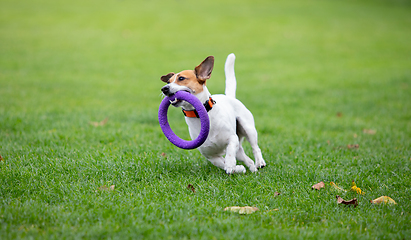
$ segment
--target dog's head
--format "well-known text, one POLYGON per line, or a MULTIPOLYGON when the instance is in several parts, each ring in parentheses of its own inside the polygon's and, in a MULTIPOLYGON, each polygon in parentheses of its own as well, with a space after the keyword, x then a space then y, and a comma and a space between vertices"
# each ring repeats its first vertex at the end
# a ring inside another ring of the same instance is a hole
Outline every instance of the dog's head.
MULTIPOLYGON (((164 95, 169 96, 174 94, 178 91, 186 91, 192 94, 196 95, 202 92, 204 87, 206 83, 206 80, 210 78, 213 69, 214 63, 214 56, 209 56, 193 70, 185 70, 180 72, 176 74, 172 72, 168 74, 161 77, 161 80, 167 84, 161 89, 164 95)), ((176 107, 183 106, 184 101, 175 100, 177 101, 172 102, 172 105, 176 107)))

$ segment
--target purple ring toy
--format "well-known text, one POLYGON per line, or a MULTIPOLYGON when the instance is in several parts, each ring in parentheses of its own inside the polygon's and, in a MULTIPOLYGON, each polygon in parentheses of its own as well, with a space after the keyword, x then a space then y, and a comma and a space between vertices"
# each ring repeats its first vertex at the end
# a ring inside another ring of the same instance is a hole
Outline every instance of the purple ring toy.
POLYGON ((198 147, 202 145, 208 137, 210 124, 208 114, 205 108, 201 102, 193 95, 185 91, 178 91, 173 95, 164 98, 159 107, 158 117, 161 128, 164 134, 171 143, 180 148, 185 149, 193 149, 198 147), (197 111, 200 118, 201 124, 201 129, 199 134, 197 138, 191 141, 184 140, 178 137, 172 130, 168 122, 167 116, 167 112, 171 101, 175 100, 176 98, 180 100, 184 100, 190 103, 197 111))

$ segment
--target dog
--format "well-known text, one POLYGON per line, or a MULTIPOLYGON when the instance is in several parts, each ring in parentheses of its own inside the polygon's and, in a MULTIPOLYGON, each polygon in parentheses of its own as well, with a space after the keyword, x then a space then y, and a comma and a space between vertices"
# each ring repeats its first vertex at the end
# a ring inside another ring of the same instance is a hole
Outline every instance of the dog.
MULTIPOLYGON (((214 56, 209 56, 193 70, 185 70, 176 74, 172 72, 161 77, 161 80, 167 84, 161 88, 162 93, 167 96, 171 96, 178 91, 186 91, 194 95, 202 102, 208 111, 210 122, 210 128, 208 137, 204 143, 198 148, 201 154, 209 160, 214 165, 224 170, 227 174, 238 173, 245 173, 247 169, 242 165, 236 165, 236 160, 242 161, 248 167, 251 172, 256 172, 260 168, 266 167, 266 163, 257 142, 257 133, 252 113, 241 102, 235 98, 236 86, 236 81, 234 69, 235 55, 230 53, 226 60, 225 67, 226 85, 225 94, 211 95, 206 86, 207 79, 210 79, 214 64, 214 56), (255 158, 255 162, 245 154, 242 144, 244 138, 250 143, 255 158)), ((201 127, 200 120, 194 107, 186 101, 176 99, 169 102, 175 107, 182 107, 186 122, 189 128, 190 137, 194 139, 199 135, 201 127)))

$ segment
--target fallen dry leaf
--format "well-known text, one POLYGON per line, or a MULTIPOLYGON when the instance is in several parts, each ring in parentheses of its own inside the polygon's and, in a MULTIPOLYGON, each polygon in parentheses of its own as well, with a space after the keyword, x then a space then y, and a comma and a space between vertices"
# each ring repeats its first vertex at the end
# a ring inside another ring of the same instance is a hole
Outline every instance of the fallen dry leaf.
POLYGON ((354 181, 353 179, 351 186, 352 184, 351 191, 357 192, 355 193, 359 194, 364 194, 361 189, 357 187, 355 182, 354 181))
POLYGON ((340 204, 349 205, 353 205, 355 208, 358 204, 357 200, 358 199, 354 198, 350 200, 346 201, 339 196, 337 194, 336 199, 337 197, 337 203, 340 204))
POLYGON ((107 123, 108 119, 108 117, 105 118, 105 119, 99 122, 90 122, 90 124, 96 127, 105 125, 107 123))
POLYGON ((166 155, 163 151, 161 154, 162 157, 166 157, 166 155))
POLYGON ((368 129, 363 129, 363 133, 372 135, 376 134, 376 130, 368 129))
POLYGON ((325 187, 325 185, 323 181, 320 182, 312 186, 312 189, 320 190, 320 189, 325 187))
POLYGON ((337 117, 342 117, 343 114, 341 112, 337 112, 336 116, 337 114, 337 117))
POLYGON ((282 193, 276 192, 274 193, 274 197, 276 197, 280 195, 282 193))
POLYGON ((337 186, 334 182, 330 182, 330 184, 333 188, 334 189, 338 191, 345 192, 347 191, 337 186))
POLYGON ((2 156, 0 154, 0 161, 3 161, 4 160, 2 156))
POLYGON ((397 204, 393 199, 387 196, 382 196, 373 200, 371 200, 369 201, 373 204, 383 204, 381 203, 388 204, 397 204))
POLYGON ((187 189, 191 190, 194 194, 195 193, 195 189, 193 185, 189 184, 188 183, 187 189))
POLYGON ((224 211, 238 212, 240 214, 250 214, 256 212, 254 211, 258 211, 260 210, 256 207, 244 206, 246 207, 233 206, 232 207, 228 207, 224 208, 224 211))
POLYGON ((359 144, 348 144, 347 147, 349 149, 358 149, 359 148, 359 144))
POLYGON ((100 187, 94 192, 101 191, 114 191, 115 185, 110 185, 112 186, 108 187, 105 185, 104 185, 100 187))

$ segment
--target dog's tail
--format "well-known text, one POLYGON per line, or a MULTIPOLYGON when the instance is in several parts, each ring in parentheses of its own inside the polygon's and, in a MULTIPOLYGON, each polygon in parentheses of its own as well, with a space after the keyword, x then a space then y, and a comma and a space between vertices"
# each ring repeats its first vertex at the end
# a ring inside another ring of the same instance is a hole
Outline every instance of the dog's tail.
POLYGON ((226 82, 225 95, 235 98, 236 92, 236 81, 234 69, 235 57, 236 56, 232 53, 228 55, 225 64, 225 72, 226 82))

